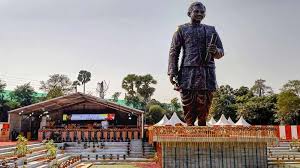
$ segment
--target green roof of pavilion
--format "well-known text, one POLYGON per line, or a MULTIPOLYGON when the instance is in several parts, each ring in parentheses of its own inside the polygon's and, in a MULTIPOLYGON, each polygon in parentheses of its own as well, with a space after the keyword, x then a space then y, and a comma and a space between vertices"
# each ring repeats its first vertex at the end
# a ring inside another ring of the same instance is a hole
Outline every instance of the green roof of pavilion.
MULTIPOLYGON (((2 93, 0 93, 0 95, 3 95, 5 100, 11 99, 10 98, 10 93, 13 91, 8 90, 4 90, 4 92, 2 93)), ((45 97, 48 95, 45 93, 41 93, 35 92, 34 95, 34 97, 38 98, 45 97)))

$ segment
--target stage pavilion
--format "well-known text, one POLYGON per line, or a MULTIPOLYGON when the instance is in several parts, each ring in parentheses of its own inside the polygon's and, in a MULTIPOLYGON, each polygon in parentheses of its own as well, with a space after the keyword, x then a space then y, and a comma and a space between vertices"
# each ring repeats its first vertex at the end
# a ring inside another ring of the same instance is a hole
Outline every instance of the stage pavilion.
POLYGON ((13 110, 9 111, 10 139, 14 140, 17 134, 22 134, 30 140, 54 139, 56 141, 98 141, 102 140, 107 141, 122 141, 134 139, 142 139, 144 134, 143 121, 143 111, 126 106, 121 105, 104 99, 81 93, 75 93, 41 102, 13 110))

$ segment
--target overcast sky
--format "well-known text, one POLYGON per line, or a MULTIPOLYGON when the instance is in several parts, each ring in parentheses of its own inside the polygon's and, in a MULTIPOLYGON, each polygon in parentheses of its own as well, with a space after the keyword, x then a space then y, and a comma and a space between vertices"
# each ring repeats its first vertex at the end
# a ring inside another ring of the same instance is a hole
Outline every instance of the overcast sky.
MULTIPOLYGON (((59 73, 68 75, 72 80, 76 79, 79 70, 84 69, 92 72, 92 81, 87 84, 87 91, 95 92, 96 83, 103 80, 109 81, 110 86, 107 98, 117 91, 124 92, 121 87, 122 78, 130 73, 143 74, 152 74, 158 82, 154 98, 166 102, 179 94, 172 89, 168 80, 167 73, 168 53, 172 36, 177 26, 189 21, 186 12, 191 1, 183 0, 59 0, 0 0, 0 79, 4 80, 8 85, 7 89, 12 89, 16 86, 30 81, 35 88, 39 88, 39 81, 48 79, 49 74, 59 73)), ((251 87, 256 79, 261 78, 266 80, 268 84, 277 92, 287 80, 300 79, 299 65, 300 35, 300 0, 205 0, 207 15, 203 22, 210 25, 214 25, 220 36, 225 50, 225 58, 216 61, 218 85, 228 84, 235 88, 243 85, 251 87)))

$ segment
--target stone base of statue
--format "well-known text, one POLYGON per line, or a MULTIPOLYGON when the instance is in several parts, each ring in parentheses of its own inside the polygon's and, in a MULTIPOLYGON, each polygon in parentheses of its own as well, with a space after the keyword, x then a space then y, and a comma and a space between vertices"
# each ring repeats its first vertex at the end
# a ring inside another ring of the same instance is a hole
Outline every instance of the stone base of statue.
POLYGON ((275 130, 273 127, 208 127, 186 127, 178 126, 174 127, 170 126, 154 126, 149 129, 150 137, 149 135, 150 141, 154 143, 156 147, 158 160, 162 168, 188 168, 192 167, 211 168, 242 168, 246 167, 261 168, 268 167, 267 162, 267 145, 276 145, 278 141, 276 137, 275 130))

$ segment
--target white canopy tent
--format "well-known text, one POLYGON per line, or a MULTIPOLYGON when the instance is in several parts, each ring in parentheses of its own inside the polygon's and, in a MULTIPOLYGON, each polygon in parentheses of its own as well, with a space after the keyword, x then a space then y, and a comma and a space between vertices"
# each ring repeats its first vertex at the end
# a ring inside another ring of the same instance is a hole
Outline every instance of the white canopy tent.
POLYGON ((242 115, 239 120, 234 124, 237 126, 251 126, 246 120, 245 121, 242 115))
POLYGON ((196 119, 195 123, 194 121, 194 126, 198 126, 198 119, 196 119))
MULTIPOLYGON (((196 119, 195 123, 194 121, 194 126, 198 126, 198 119, 196 119)), ((208 125, 208 122, 206 122, 206 125, 208 125)))
POLYGON ((216 124, 216 122, 213 117, 207 122, 207 126, 211 126, 215 124, 216 124))
POLYGON ((227 120, 231 125, 235 125, 235 124, 229 116, 227 120))
POLYGON ((227 125, 231 125, 227 120, 224 115, 225 114, 222 114, 218 122, 213 125, 218 125, 222 126, 227 125))
POLYGON ((162 119, 157 123, 153 126, 164 126, 169 120, 165 114, 162 119))
POLYGON ((170 125, 175 126, 175 124, 181 124, 185 126, 187 125, 187 124, 180 120, 176 113, 177 112, 174 112, 171 117, 170 120, 165 123, 165 125, 170 125))

